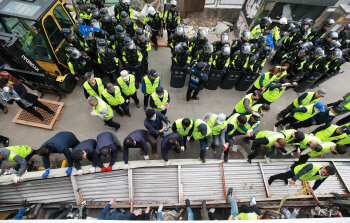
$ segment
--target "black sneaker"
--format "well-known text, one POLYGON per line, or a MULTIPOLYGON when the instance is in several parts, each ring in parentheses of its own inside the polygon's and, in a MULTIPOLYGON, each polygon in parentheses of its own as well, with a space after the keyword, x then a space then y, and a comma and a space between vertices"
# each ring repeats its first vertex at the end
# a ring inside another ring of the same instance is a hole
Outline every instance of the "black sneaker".
POLYGON ((59 210, 63 211, 65 207, 65 203, 62 203, 60 206, 59 210))
POLYGON ((224 162, 228 162, 228 154, 224 153, 224 162))
POLYGON ((7 140, 4 142, 3 141, 4 147, 8 147, 9 145, 9 139, 7 140))
POLYGON ((288 180, 286 179, 284 179, 285 184, 288 185, 288 180))
POLYGON ((190 207, 190 200, 188 199, 185 200, 186 204, 186 207, 190 207))
POLYGON ((177 153, 181 153, 181 152, 178 148, 173 150, 176 152, 177 153))
POLYGON ((124 116, 123 112, 117 112, 122 118, 124 116))
POLYGON ((43 121, 41 122, 46 122, 45 118, 43 118, 39 120, 43 121))
POLYGON ((282 119, 282 115, 281 117, 279 113, 277 116, 277 120, 280 121, 282 119))
POLYGON ((247 158, 248 163, 251 164, 251 159, 249 158, 247 158))
POLYGON ((206 201, 204 199, 202 202, 202 206, 200 207, 205 208, 206 208, 206 201))
POLYGON ((126 114, 128 117, 131 117, 131 113, 130 112, 126 114))
POLYGON ((56 112, 52 111, 51 110, 50 114, 55 115, 56 115, 56 112))
POLYGON ((155 50, 158 50, 158 44, 155 44, 155 50))
POLYGON ((227 196, 232 196, 233 190, 233 188, 229 188, 228 191, 227 196))
POLYGON ((192 97, 193 100, 197 100, 201 99, 197 96, 198 97, 192 97))
POLYGON ((205 163, 206 162, 205 158, 201 158, 202 163, 205 163))

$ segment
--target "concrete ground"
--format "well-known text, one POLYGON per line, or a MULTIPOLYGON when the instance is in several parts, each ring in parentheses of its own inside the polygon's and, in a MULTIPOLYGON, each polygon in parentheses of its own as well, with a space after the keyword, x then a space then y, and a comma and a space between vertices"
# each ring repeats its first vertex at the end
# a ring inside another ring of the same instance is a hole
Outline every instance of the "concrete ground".
MULTIPOLYGON (((91 108, 84 97, 83 86, 84 81, 80 80, 73 92, 60 100, 67 105, 56 127, 53 131, 36 128, 13 123, 12 121, 19 109, 17 105, 7 105, 9 113, 5 115, 1 112, 0 119, 2 126, 0 134, 10 138, 10 145, 28 145, 35 149, 37 149, 48 139, 61 131, 72 131, 80 141, 92 138, 96 139, 97 135, 106 130, 114 130, 106 125, 105 127, 102 120, 95 116, 90 115, 91 108)), ((156 69, 160 76, 162 85, 170 94, 171 100, 167 115, 170 121, 172 122, 179 118, 189 117, 202 118, 205 113, 209 112, 217 114, 223 113, 229 116, 237 103, 243 98, 246 92, 239 92, 234 89, 228 90, 223 90, 219 88, 213 92, 205 89, 199 93, 200 101, 191 100, 188 103, 185 98, 188 79, 184 88, 178 89, 170 87, 170 76, 171 54, 169 49, 162 47, 157 51, 152 47, 149 57, 149 69, 156 69)), ((145 129, 143 123, 145 116, 143 109, 143 95, 139 90, 138 95, 142 107, 138 109, 132 100, 130 107, 131 117, 115 115, 114 120, 122 125, 117 134, 119 140, 123 141, 126 136, 131 132, 137 129, 145 129)), ((336 101, 346 93, 348 92, 349 70, 350 66, 346 63, 342 69, 345 72, 319 86, 327 90, 327 96, 320 101, 326 103, 336 101)), ((283 94, 281 98, 272 104, 270 112, 264 115, 258 130, 272 130, 273 124, 277 122, 276 117, 278 112, 290 104, 293 100, 299 96, 295 91, 289 90, 283 94)), ((180 154, 170 151, 169 154, 169 159, 186 158, 199 158, 199 142, 195 141, 188 143, 188 149, 180 154)), ((50 156, 52 167, 59 167, 64 157, 64 155, 54 154, 50 156)), ((219 148, 215 154, 209 149, 206 156, 207 159, 221 159, 222 148, 219 148)), ((144 158, 139 153, 139 149, 131 149, 129 160, 139 160, 144 158)), ((246 152, 250 153, 250 146, 242 141, 242 137, 239 135, 234 143, 243 147, 246 152)), ((235 152, 230 151, 229 159, 240 159, 244 158, 241 152, 235 152)), ((34 156, 35 166, 42 166, 41 158, 38 156, 34 156)), ((264 66, 264 73, 273 66, 270 62, 270 57, 264 66)), ((45 94, 42 98, 53 100, 55 99, 55 95, 45 94)), ((158 141, 158 149, 159 159, 163 159, 160 152, 161 137, 158 141)), ((7 168, 13 165, 8 162, 4 162, 2 168, 7 168)), ((122 160, 122 153, 118 152, 117 162, 122 160)), ((302 129, 305 133, 309 133, 313 128, 302 129)), ((208 39, 213 42, 218 39, 214 36, 212 36, 208 39)), ((263 158, 266 153, 264 150, 259 158, 263 158)), ((285 157, 279 154, 273 158, 280 158, 285 157)), ((344 157, 350 157, 349 153, 341 156, 344 157)), ((150 154, 150 159, 156 159, 154 156, 150 154)), ((329 157, 333 156, 331 153, 324 156, 329 157)), ((336 117, 335 121, 344 117, 336 117)), ((82 163, 87 164, 87 161, 82 163)))

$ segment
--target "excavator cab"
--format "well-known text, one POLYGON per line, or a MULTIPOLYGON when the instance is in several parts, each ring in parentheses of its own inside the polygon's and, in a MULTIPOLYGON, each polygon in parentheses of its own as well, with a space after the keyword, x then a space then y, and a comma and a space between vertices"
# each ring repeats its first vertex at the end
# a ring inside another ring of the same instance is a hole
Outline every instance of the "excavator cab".
POLYGON ((0 2, 0 59, 6 62, 12 69, 16 69, 17 71, 8 71, 11 75, 19 70, 32 71, 19 75, 28 83, 24 83, 29 87, 43 90, 47 90, 47 85, 52 85, 51 88, 60 88, 55 90, 56 93, 60 91, 68 93, 75 89, 76 81, 70 73, 67 63, 67 57, 63 49, 61 49, 64 39, 60 32, 62 28, 74 29, 75 24, 68 10, 65 6, 65 2, 58 0, 4 0, 0 2), (44 74, 46 79, 45 83, 37 83, 39 78, 36 74, 32 74, 37 77, 32 81, 28 81, 25 76, 32 72, 44 74), (24 67, 23 61, 29 65, 24 67), (14 48, 20 48, 20 50, 14 48))

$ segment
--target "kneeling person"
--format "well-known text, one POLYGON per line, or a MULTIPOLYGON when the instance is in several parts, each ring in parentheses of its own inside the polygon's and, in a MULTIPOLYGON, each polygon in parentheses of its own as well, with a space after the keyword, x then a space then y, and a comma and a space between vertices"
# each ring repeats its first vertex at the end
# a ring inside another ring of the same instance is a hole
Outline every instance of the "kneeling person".
POLYGON ((167 166, 171 165, 170 161, 168 159, 167 155, 169 150, 173 150, 177 153, 182 153, 180 152, 185 150, 182 136, 177 133, 172 133, 163 138, 163 139, 161 143, 161 151, 163 158, 164 159, 166 163, 164 164, 167 166), (180 151, 178 147, 180 144, 181 148, 181 151, 180 151))

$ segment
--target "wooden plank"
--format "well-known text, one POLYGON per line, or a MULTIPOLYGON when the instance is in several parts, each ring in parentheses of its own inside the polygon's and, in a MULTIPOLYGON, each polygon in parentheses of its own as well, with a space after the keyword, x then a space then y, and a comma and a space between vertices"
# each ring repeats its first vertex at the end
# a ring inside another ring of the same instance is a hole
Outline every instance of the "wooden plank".
POLYGON ((134 211, 132 209, 132 208, 134 201, 134 195, 133 180, 133 171, 134 170, 130 169, 128 171, 128 178, 129 192, 129 196, 130 208, 130 212, 134 211))
POLYGON ((179 197, 179 203, 183 202, 183 186, 181 180, 181 165, 178 165, 178 181, 179 197))
POLYGON ((336 171, 337 172, 340 179, 347 190, 348 193, 350 193, 349 187, 348 186, 344 180, 336 165, 333 161, 331 161, 336 171))
POLYGON ((221 170, 222 182, 224 199, 227 200, 227 196, 226 181, 224 171, 224 167, 222 162, 221 164, 221 170))
MULTIPOLYGON (((322 206, 321 205, 318 198, 313 191, 311 194, 318 206, 322 206)), ((309 182, 306 182, 307 186, 307 188, 312 189, 312 188, 309 182)))
POLYGON ((83 200, 81 192, 80 188, 79 190, 78 188, 77 192, 79 199, 79 206, 82 204, 83 200))
MULTIPOLYGON (((70 176, 72 185, 73 186, 73 190, 77 205, 79 205, 79 199, 78 188, 79 190, 77 183, 76 178, 75 176, 71 174, 70 176)), ((80 195, 81 197, 81 192, 80 195)))
POLYGON ((269 184, 267 178, 265 176, 261 162, 259 162, 260 169, 262 174, 263 181, 265 186, 265 189, 267 197, 270 197, 268 198, 272 197, 272 196, 269 184))

